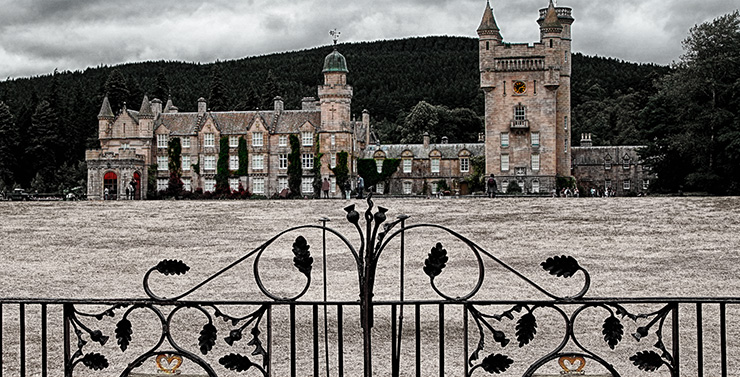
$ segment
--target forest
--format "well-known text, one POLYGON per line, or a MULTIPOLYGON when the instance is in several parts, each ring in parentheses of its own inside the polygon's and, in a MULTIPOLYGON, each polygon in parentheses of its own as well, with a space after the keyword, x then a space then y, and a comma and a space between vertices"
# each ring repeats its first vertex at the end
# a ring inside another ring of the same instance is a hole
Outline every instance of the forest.
MULTIPOLYGON (((108 94, 114 108, 127 107, 138 110, 144 95, 166 101, 169 97, 181 111, 196 111, 198 97, 205 97, 212 111, 265 109, 272 107, 273 98, 279 95, 284 99, 286 109, 299 108, 302 97, 316 97, 316 89, 323 79, 321 72, 324 57, 333 50, 332 46, 289 52, 205 64, 163 61, 92 67, 81 71, 58 71, 42 76, 0 81, 0 190, 10 187, 32 188, 44 193, 85 184, 84 149, 97 147, 97 116, 103 97, 108 94)), ((447 135, 451 142, 475 142, 482 129, 483 97, 479 84, 477 39, 445 36, 371 42, 338 44, 337 48, 347 59, 349 71, 348 81, 354 88, 352 112, 358 119, 364 109, 369 109, 377 136, 385 143, 420 141, 424 131, 429 131, 435 139, 447 135), (435 124, 420 125, 413 112, 416 108, 434 112, 435 124)), ((592 132, 595 145, 630 144, 646 144, 653 135, 640 117, 659 83, 674 72, 673 68, 659 65, 630 63, 611 58, 593 57, 575 53, 572 62, 572 111, 574 140, 582 132, 592 132)))

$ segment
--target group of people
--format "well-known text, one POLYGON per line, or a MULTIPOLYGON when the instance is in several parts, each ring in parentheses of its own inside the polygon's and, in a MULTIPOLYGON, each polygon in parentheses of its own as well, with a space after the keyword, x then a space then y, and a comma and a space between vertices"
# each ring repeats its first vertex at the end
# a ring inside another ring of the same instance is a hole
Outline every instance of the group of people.
MULTIPOLYGON (((324 178, 321 185, 322 197, 326 199, 330 198, 329 193, 331 188, 331 184, 328 178, 324 178)), ((357 180, 357 199, 363 199, 364 185, 364 179, 360 176, 357 180)), ((346 180, 342 187, 345 195, 345 199, 350 199, 352 189, 351 185, 350 180, 346 180)))

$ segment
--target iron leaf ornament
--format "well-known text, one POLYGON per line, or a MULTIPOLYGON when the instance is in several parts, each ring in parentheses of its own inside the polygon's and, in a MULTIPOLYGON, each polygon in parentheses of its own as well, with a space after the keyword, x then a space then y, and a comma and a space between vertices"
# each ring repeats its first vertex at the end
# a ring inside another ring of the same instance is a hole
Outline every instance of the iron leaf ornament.
POLYGON ((533 340, 537 331, 537 324, 535 316, 531 312, 521 316, 517 322, 516 329, 516 336, 519 343, 520 348, 528 344, 532 340, 533 340))
POLYGON ((605 319, 603 326, 602 334, 604 335, 604 339, 612 350, 616 349, 615 348, 622 339, 623 333, 623 326, 618 318, 613 315, 605 319))
POLYGON ((295 255, 293 259, 294 264, 297 269, 306 276, 309 277, 312 267, 313 259, 310 254, 310 247, 306 240, 303 236, 298 236, 293 244, 292 252, 295 255))
POLYGON ((513 360, 507 356, 502 354, 491 354, 484 358, 481 365, 484 370, 490 374, 497 374, 505 372, 513 363, 513 360))
POLYGON ((162 260, 156 265, 154 269, 162 274, 167 275, 180 275, 185 274, 191 268, 183 262, 179 260, 162 260))
POLYGON ((200 333, 199 339, 198 339, 201 352, 203 355, 207 355, 210 350, 212 349, 215 344, 217 337, 217 330, 215 326, 211 323, 207 323, 203 328, 200 333))
POLYGON ((658 369, 662 366, 664 362, 660 355, 653 351, 641 351, 630 357, 630 361, 641 370, 650 372, 654 371, 658 369))
POLYGON ((82 364, 92 370, 102 370, 108 368, 109 364, 107 360, 104 355, 97 353, 87 353, 81 360, 82 364))
POLYGON ((564 255, 562 256, 549 257, 546 261, 541 263, 541 266, 552 275, 559 277, 570 278, 577 272, 582 268, 580 266, 574 257, 564 255))
POLYGON ((238 372, 243 372, 248 370, 252 367, 257 365, 248 358, 248 357, 233 353, 228 355, 224 356, 219 359, 219 363, 227 369, 238 372))
POLYGON ((433 247, 428 255, 428 257, 425 261, 425 265, 423 269, 426 275, 427 275, 432 279, 441 274, 446 265, 448 261, 447 250, 443 248, 442 243, 437 243, 435 247, 433 247))
POLYGON ((117 342, 121 349, 121 351, 125 352, 129 345, 132 338, 132 324, 128 319, 124 318, 117 323, 115 331, 117 342))

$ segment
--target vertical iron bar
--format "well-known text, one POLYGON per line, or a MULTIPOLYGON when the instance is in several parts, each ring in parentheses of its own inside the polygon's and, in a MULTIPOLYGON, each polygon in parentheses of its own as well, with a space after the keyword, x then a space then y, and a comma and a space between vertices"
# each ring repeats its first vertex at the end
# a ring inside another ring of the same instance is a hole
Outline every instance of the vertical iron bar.
POLYGON ((344 370, 343 372, 344 359, 343 357, 344 353, 343 344, 343 308, 340 303, 337 307, 337 336, 338 358, 338 376, 343 377, 344 370))
POLYGON ((703 366, 703 328, 702 307, 702 303, 697 303, 696 311, 697 329, 697 377, 703 377, 704 373, 703 366))
POLYGON ((318 338, 318 330, 319 326, 318 321, 318 307, 315 303, 313 306, 313 366, 314 376, 319 376, 319 352, 318 347, 319 343, 318 338))
POLYGON ((415 304, 415 342, 416 350, 415 354, 416 360, 416 376, 421 377, 421 352, 420 329, 420 308, 421 308, 420 304, 415 304))
POLYGON ((47 304, 41 304, 41 340, 42 362, 41 369, 42 377, 47 377, 47 304))
MULTIPOLYGON (((400 292, 399 292, 401 304, 400 306, 398 320, 397 343, 394 355, 393 356, 393 361, 395 365, 397 375, 400 375, 400 363, 402 342, 403 320, 404 307, 403 302, 405 298, 405 220, 409 217, 405 215, 398 216, 401 220, 400 251, 400 292)), ((396 331, 394 326, 392 331, 396 331)))
POLYGON ((267 360, 263 360, 268 373, 267 372, 268 376, 272 376, 272 307, 273 306, 269 305, 267 311, 267 360))
POLYGON ((439 303, 439 364, 439 373, 440 377, 445 377, 444 368, 444 362, 445 348, 444 344, 445 342, 444 337, 445 339, 444 326, 444 305, 439 303))
POLYGON ((396 351, 396 310, 397 312, 396 304, 392 304, 391 307, 391 352, 392 372, 391 376, 398 376, 398 368, 396 356, 397 356, 396 351))
POLYGON ((720 328, 721 362, 721 377, 727 377, 727 355, 726 322, 726 307, 724 302, 720 304, 720 328))
POLYGON ((25 335, 25 304, 21 303, 19 312, 20 346, 20 376, 25 377, 26 375, 26 358, 25 335))
POLYGON ((291 303, 289 307, 290 317, 290 344, 291 342, 290 351, 290 365, 291 377, 296 377, 296 332, 295 309, 296 304, 291 303))
POLYGON ((70 356, 71 358, 70 343, 70 304, 63 304, 63 335, 64 357, 64 361, 65 377, 72 377, 71 363, 70 356))
POLYGON ((468 312, 465 306, 462 306, 463 310, 463 346, 464 350, 463 355, 464 361, 463 359, 464 367, 464 375, 467 376, 469 375, 468 359, 469 348, 468 341, 469 343, 468 334, 468 312))
POLYGON ((673 372, 675 377, 680 377, 680 353, 679 340, 680 336, 679 327, 679 304, 675 303, 673 307, 672 320, 672 338, 673 336, 672 344, 673 352, 674 370, 673 372))
POLYGON ((3 361, 2 357, 3 351, 3 346, 2 348, 3 342, 3 306, 4 305, 0 304, 0 377, 2 377, 3 373, 3 367, 2 369, 3 361))
POLYGON ((323 283, 324 287, 323 291, 324 307, 324 337, 326 372, 326 376, 329 377, 330 373, 329 356, 328 327, 328 309, 326 304, 327 300, 327 258, 326 253, 327 249, 326 242, 326 222, 331 220, 325 217, 321 219, 322 224, 323 252, 323 283))

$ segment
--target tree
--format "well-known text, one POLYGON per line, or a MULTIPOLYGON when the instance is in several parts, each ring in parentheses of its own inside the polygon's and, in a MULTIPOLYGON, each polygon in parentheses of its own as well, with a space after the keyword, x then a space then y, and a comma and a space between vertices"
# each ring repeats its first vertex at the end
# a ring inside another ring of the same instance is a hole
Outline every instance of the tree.
POLYGON ((331 169, 334 174, 336 178, 336 182, 340 189, 342 193, 342 197, 346 197, 345 189, 345 185, 349 178, 348 156, 348 152, 344 151, 340 151, 337 155, 337 162, 335 168, 331 169))
POLYGON ((248 152, 247 143, 244 137, 239 136, 238 151, 239 167, 237 173, 238 176, 247 176, 248 172, 248 152))
POLYGON ((17 157, 19 146, 19 135, 17 127, 9 108, 5 103, 0 101, 0 180, 6 187, 12 187, 15 181, 14 170, 16 169, 17 157))
POLYGON ((170 94, 170 87, 167 79, 164 72, 164 69, 160 69, 154 83, 154 88, 152 92, 152 99, 156 98, 162 100, 160 101, 165 101, 169 98, 170 94))
POLYGON ((130 92, 128 88, 126 80, 120 70, 116 68, 111 71, 105 83, 105 90, 108 96, 114 114, 116 114, 122 109, 123 105, 127 100, 129 98, 130 92))
POLYGON ((303 171, 302 167, 300 145, 298 135, 292 134, 289 137, 289 141, 291 150, 288 156, 288 184, 291 195, 293 198, 301 196, 301 187, 303 171))
POLYGON ((228 110, 228 92, 221 69, 219 64, 214 64, 211 70, 211 79, 209 92, 208 105, 211 111, 224 111, 228 110))
POLYGON ((146 196, 148 200, 156 199, 158 198, 157 185, 157 181, 158 165, 156 163, 150 164, 147 169, 147 189, 146 196))
POLYGON ((168 143, 168 152, 169 160, 168 162, 169 178, 167 190, 167 195, 174 197, 179 196, 183 190, 184 185, 181 177, 182 175, 181 142, 180 138, 172 138, 168 143))
POLYGON ((274 104, 274 98, 280 95, 280 87, 277 79, 274 74, 271 68, 267 73, 264 83, 262 87, 262 109, 268 109, 273 108, 274 104))
POLYGON ((42 177, 34 180, 38 183, 35 188, 45 192, 50 191, 56 187, 54 179, 57 166, 57 151, 59 147, 58 120, 56 112, 52 109, 47 101, 41 101, 32 115, 31 125, 28 131, 28 145, 26 149, 25 157, 27 161, 31 161, 31 170, 42 177), (43 186, 39 187, 39 182, 43 182, 43 186))
POLYGON ((406 116, 405 123, 405 127, 400 129, 401 137, 400 143, 406 143, 419 142, 424 132, 428 132, 433 136, 442 136, 440 135, 434 135, 432 132, 439 122, 438 109, 434 106, 424 101, 421 101, 412 108, 410 113, 406 116))
POLYGON ((216 182, 216 194, 226 194, 230 193, 229 178, 229 141, 227 136, 221 136, 219 150, 217 165, 217 170, 215 178, 216 182))
POLYGON ((740 194, 740 89, 740 11, 736 11, 709 22, 693 27, 683 44, 685 52, 673 73, 656 83, 658 90, 644 111, 644 121, 651 126, 647 133, 651 142, 641 155, 658 176, 656 187, 668 191, 695 190, 718 194, 740 194))

